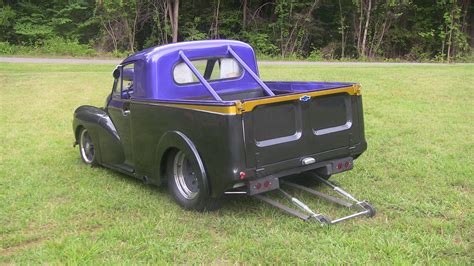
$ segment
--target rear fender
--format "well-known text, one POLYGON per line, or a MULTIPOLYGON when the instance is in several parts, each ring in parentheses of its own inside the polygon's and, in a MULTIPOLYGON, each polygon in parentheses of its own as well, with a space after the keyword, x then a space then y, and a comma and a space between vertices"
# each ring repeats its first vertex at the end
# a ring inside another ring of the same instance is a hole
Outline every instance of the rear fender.
POLYGON ((82 127, 86 128, 94 141, 96 154, 97 158, 100 163, 105 163, 116 164, 124 162, 124 154, 119 135, 112 121, 106 111, 100 108, 89 106, 81 106, 74 111, 73 128, 75 135, 75 144, 78 144, 79 140, 79 132, 82 127))
POLYGON ((168 158, 167 157, 170 151, 174 149, 178 149, 184 152, 188 156, 196 160, 192 160, 194 169, 199 170, 203 178, 204 187, 205 193, 210 193, 210 189, 208 179, 203 162, 199 154, 197 149, 191 140, 185 135, 181 132, 177 131, 168 131, 161 137, 157 146, 153 173, 152 182, 156 184, 161 184, 166 180, 165 171, 166 163, 168 158))

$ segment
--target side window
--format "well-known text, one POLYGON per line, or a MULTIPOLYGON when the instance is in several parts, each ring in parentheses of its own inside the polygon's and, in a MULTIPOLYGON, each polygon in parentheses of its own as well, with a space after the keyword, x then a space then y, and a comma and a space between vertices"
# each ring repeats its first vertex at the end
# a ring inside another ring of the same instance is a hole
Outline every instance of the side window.
POLYGON ((124 66, 123 65, 121 76, 122 81, 121 84, 121 94, 122 98, 128 98, 133 94, 134 72, 134 64, 129 64, 124 66))
POLYGON ((114 81, 113 86, 112 95, 116 97, 120 97, 121 85, 121 67, 119 64, 113 72, 114 81))

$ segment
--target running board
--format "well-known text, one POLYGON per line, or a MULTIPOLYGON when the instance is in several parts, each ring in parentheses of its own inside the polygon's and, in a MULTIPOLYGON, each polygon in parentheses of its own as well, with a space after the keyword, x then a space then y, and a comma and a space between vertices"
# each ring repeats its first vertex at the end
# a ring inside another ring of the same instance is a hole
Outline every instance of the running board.
POLYGON ((349 208, 357 208, 361 210, 353 214, 332 220, 328 217, 314 211, 301 201, 280 188, 278 190, 281 194, 299 208, 303 212, 289 207, 279 202, 261 194, 255 195, 253 196, 258 199, 306 221, 310 221, 314 220, 318 222, 322 225, 330 225, 361 216, 373 217, 377 211, 366 201, 358 201, 355 197, 316 174, 313 174, 313 177, 333 189, 336 193, 353 202, 352 203, 330 195, 325 194, 309 188, 290 182, 280 180, 281 183, 293 188, 302 190, 306 192, 336 204, 349 208))

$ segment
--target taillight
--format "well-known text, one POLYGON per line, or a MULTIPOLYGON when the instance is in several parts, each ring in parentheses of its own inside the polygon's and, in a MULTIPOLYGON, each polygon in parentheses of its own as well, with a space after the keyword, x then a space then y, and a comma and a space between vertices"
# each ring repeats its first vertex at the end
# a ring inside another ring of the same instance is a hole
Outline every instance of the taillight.
POLYGON ((267 188, 269 187, 271 183, 269 181, 265 181, 263 185, 266 189, 267 188))

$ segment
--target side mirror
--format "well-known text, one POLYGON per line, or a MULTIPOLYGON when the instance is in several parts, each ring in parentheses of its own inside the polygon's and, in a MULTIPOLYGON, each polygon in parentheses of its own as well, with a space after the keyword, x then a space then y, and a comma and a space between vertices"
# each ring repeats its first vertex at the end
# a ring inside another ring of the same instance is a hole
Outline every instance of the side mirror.
POLYGON ((120 65, 118 66, 117 66, 113 72, 113 75, 114 79, 118 79, 120 76, 120 71, 121 73, 120 69, 120 65))

